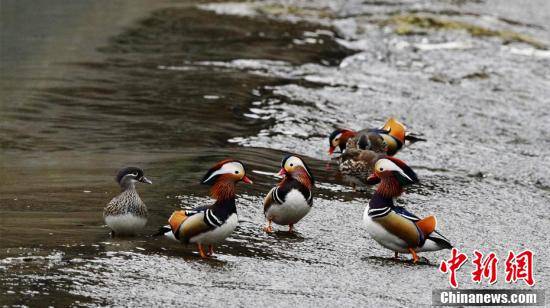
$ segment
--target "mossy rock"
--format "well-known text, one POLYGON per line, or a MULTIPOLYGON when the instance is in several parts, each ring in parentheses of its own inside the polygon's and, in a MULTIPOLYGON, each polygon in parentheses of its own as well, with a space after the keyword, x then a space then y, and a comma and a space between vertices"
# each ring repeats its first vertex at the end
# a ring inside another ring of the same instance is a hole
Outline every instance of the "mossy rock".
POLYGON ((269 5, 263 5, 256 7, 256 11, 261 14, 266 15, 278 16, 283 15, 292 15, 301 17, 312 16, 322 18, 334 18, 335 16, 330 11, 321 9, 304 8, 290 5, 285 5, 271 4, 269 5))
POLYGON ((420 29, 437 30, 464 30, 476 37, 500 37, 505 43, 514 42, 519 42, 528 44, 539 49, 547 49, 546 45, 526 35, 506 30, 495 30, 489 29, 463 22, 437 18, 432 16, 428 16, 415 14, 411 14, 407 15, 399 15, 393 16, 388 19, 381 22, 382 25, 392 25, 396 34, 401 35, 426 34, 426 32, 420 29))

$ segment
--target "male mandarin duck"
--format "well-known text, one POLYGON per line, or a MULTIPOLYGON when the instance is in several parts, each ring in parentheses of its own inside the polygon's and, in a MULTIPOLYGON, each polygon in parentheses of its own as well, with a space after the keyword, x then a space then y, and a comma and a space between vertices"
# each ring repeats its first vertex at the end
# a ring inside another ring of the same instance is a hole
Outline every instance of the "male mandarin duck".
POLYGON ((244 166, 242 162, 236 160, 228 159, 220 162, 210 169, 202 179, 201 183, 207 185, 211 185, 210 194, 216 200, 214 204, 209 206, 200 207, 190 210, 185 210, 175 211, 168 220, 169 226, 162 227, 159 233, 185 244, 193 243, 197 245, 200 256, 205 259, 213 254, 213 245, 222 241, 228 237, 238 225, 237 211, 235 201, 235 184, 241 181, 248 184, 252 184, 252 182, 246 175, 244 166), (208 252, 205 251, 204 245, 208 245, 208 252))
POLYGON ((152 184, 150 180, 145 177, 142 169, 135 167, 127 167, 120 170, 116 177, 116 182, 120 185, 122 192, 111 200, 105 208, 103 213, 105 222, 111 230, 111 236, 117 236, 134 235, 144 228, 147 222, 147 218, 148 214, 146 206, 139 196, 135 187, 135 183, 139 182, 143 183, 152 184))
POLYGON ((293 226, 304 217, 308 214, 312 206, 313 200, 312 189, 314 185, 314 179, 310 170, 304 161, 300 157, 293 155, 288 155, 283 158, 279 175, 283 176, 283 180, 267 194, 264 200, 264 214, 268 223, 263 230, 269 233, 273 231, 272 226, 272 221, 279 225, 289 225, 289 232, 293 232, 293 226))
POLYGON ((435 251, 443 249, 451 249, 452 245, 445 237, 435 230, 437 224, 435 216, 431 216, 421 219, 408 211, 403 207, 394 205, 393 199, 401 195, 404 187, 411 184, 418 183, 418 179, 414 171, 401 160, 389 156, 376 161, 374 172, 368 179, 371 184, 379 184, 364 213, 363 220, 366 226, 367 231, 373 239, 386 248, 394 251, 396 259, 399 253, 410 253, 415 264, 419 259, 416 253, 426 251, 435 251))
POLYGON ((337 147, 343 153, 346 149, 350 139, 357 143, 357 147, 363 150, 367 149, 393 156, 403 147, 407 140, 411 144, 418 141, 426 141, 413 133, 408 132, 404 124, 391 117, 386 122, 382 128, 376 129, 371 128, 358 131, 354 131, 349 129, 338 129, 331 133, 329 137, 329 154, 332 155, 337 147))

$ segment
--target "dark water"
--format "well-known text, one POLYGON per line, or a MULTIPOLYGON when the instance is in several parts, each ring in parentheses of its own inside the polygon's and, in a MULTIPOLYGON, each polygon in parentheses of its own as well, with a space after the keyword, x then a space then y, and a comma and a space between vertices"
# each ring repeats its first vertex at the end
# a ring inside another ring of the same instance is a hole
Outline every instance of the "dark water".
MULTIPOLYGON (((536 253, 536 286, 545 288, 550 277, 547 232, 550 183, 548 106, 550 75, 548 51, 538 45, 548 39, 548 26, 534 8, 508 3, 497 11, 504 21, 493 17, 493 2, 397 3, 311 3, 309 7, 268 5, 263 3, 202 5, 200 10, 192 3, 162 2, 118 2, 113 4, 40 2, 32 10, 24 2, 2 1, 1 37, 0 164, 0 281, 0 303, 4 305, 125 305, 148 306, 167 305, 300 306, 371 305, 406 306, 429 305, 432 288, 446 288, 446 278, 431 264, 413 265, 388 259, 392 255, 370 239, 360 223, 370 192, 356 193, 341 184, 327 155, 325 135, 338 125, 359 128, 379 124, 389 115, 397 116, 430 140, 404 150, 400 156, 417 170, 423 183, 398 201, 421 216, 436 214, 442 231, 463 251, 494 251, 503 257, 507 250, 531 249, 536 253), (219 247, 215 259, 204 261, 191 249, 145 235, 154 231, 177 208, 208 203, 207 189, 197 184, 207 167, 228 156, 244 160, 255 185, 238 187, 239 228, 227 242, 219 247), (306 156, 319 182, 313 211, 297 227, 297 235, 262 233, 262 197, 277 180, 268 173, 276 172, 282 154, 292 151, 306 156), (102 220, 102 208, 118 190, 113 175, 123 165, 140 165, 155 184, 138 189, 151 214, 144 236, 133 239, 111 239, 102 220), (438 10, 464 23, 526 35, 537 40, 537 44, 506 34, 477 37, 465 31, 422 29, 406 36, 396 35, 389 20, 396 14, 432 14, 438 10)), ((446 251, 423 254, 434 264, 448 255, 446 251)), ((469 268, 458 279, 468 287, 469 268)))

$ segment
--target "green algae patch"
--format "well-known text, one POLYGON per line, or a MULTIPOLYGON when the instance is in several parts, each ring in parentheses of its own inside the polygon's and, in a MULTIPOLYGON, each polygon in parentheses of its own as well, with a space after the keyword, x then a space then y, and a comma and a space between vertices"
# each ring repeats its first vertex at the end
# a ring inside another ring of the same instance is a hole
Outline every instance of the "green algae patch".
POLYGON ((493 30, 463 22, 422 15, 412 14, 408 15, 397 15, 393 16, 388 19, 381 22, 382 25, 390 25, 394 27, 394 31, 399 35, 409 35, 426 34, 427 30, 464 30, 476 37, 500 37, 505 43, 518 42, 528 44, 539 49, 547 49, 547 46, 533 38, 516 32, 504 30, 493 30))

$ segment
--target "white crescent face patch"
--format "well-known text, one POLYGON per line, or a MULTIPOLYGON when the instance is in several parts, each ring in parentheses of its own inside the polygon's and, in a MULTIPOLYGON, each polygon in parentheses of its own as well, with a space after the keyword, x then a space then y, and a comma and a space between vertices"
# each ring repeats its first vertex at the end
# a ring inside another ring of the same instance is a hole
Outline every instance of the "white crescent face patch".
POLYGON ((127 177, 128 178, 133 182, 137 182, 137 179, 138 173, 136 172, 132 173, 129 173, 123 176, 121 180, 121 182, 125 181, 127 177))
POLYGON ((308 174, 311 178, 311 174, 309 174, 309 172, 301 158, 294 156, 290 156, 286 161, 284 167, 287 170, 291 170, 297 167, 302 167, 308 174))
POLYGON ((335 146, 335 147, 339 145, 339 142, 338 144, 339 139, 342 135, 342 133, 340 133, 336 135, 332 140, 332 145, 335 146))
POLYGON ((377 161, 375 165, 375 170, 378 174, 379 173, 387 171, 396 171, 398 172, 404 177, 412 182, 414 181, 397 165, 392 161, 384 158, 377 161))
POLYGON ((226 163, 220 168, 214 172, 205 180, 202 182, 207 182, 213 178, 214 177, 223 174, 235 174, 239 175, 244 176, 245 172, 244 167, 240 162, 230 162, 226 163))

